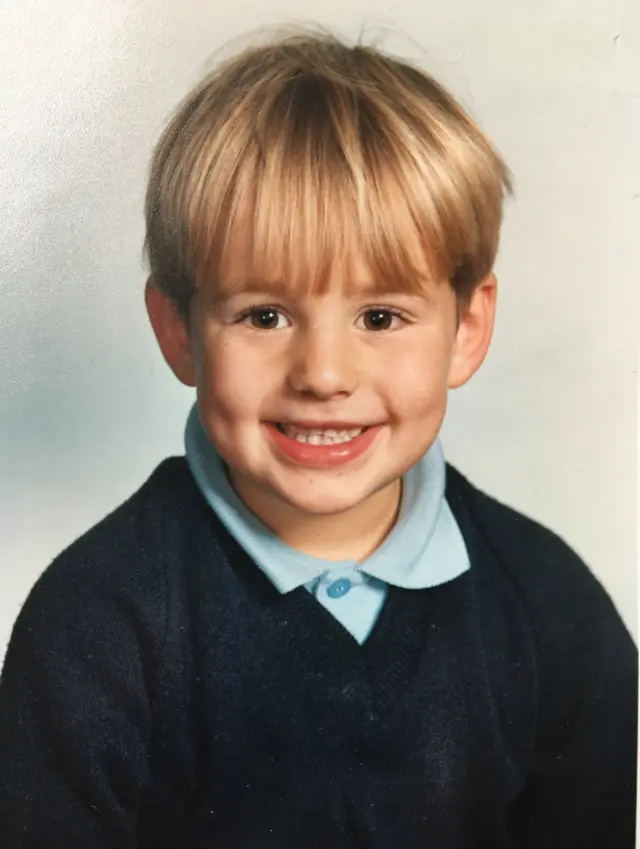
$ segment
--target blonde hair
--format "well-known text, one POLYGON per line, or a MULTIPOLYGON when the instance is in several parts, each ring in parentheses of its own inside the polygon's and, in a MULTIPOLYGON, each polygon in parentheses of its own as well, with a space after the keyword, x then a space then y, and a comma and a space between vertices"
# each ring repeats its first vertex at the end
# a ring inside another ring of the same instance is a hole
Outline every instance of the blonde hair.
POLYGON ((252 274, 317 291, 325 287, 338 262, 346 269, 356 255, 364 262, 377 287, 416 291, 429 279, 448 280, 463 301, 492 269, 497 251, 504 195, 511 190, 508 169, 488 139, 452 96, 425 72, 370 46, 348 45, 331 35, 302 32, 245 50, 209 74, 183 101, 163 133, 154 151, 146 200, 146 248, 154 283, 171 297, 185 315, 196 286, 225 286, 221 276, 232 251, 240 248, 252 274))

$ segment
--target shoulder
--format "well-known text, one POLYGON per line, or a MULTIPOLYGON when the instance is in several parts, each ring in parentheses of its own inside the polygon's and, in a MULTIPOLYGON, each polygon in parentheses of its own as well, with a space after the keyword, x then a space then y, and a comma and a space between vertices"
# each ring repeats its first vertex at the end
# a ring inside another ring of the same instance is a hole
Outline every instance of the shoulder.
MULTIPOLYGON (((189 499, 194 488, 184 459, 177 457, 163 461, 137 491, 104 518, 74 541, 58 556, 44 574, 78 573, 86 569, 97 579, 106 576, 127 565, 131 560, 148 559, 148 555, 158 553, 153 550, 155 542, 161 551, 161 537, 169 534, 179 515, 189 510, 189 499)), ((133 570, 124 577, 134 578, 138 570, 133 570)))
POLYGON ((502 561, 506 554, 510 555, 503 565, 516 574, 520 569, 531 573, 530 565, 535 564, 534 573, 541 569, 554 575, 559 580, 576 570, 583 575, 586 568, 577 555, 563 539, 548 528, 484 492, 474 485, 455 468, 447 466, 447 499, 454 513, 464 524, 465 518, 470 519, 502 561))
POLYGON ((148 546, 161 533, 169 532, 179 514, 188 512, 195 489, 184 458, 176 457, 163 461, 137 491, 105 517, 76 540, 58 557, 58 561, 77 562, 87 559, 103 561, 106 569, 110 564, 138 553, 138 548, 148 546))
POLYGON ((28 596, 15 625, 14 634, 38 631, 44 635, 76 630, 79 637, 93 632, 95 640, 110 632, 117 622, 140 635, 153 633, 158 640, 165 627, 167 598, 166 561, 170 554, 170 541, 173 529, 185 525, 179 519, 189 508, 189 500, 194 498, 189 473, 183 458, 171 458, 161 463, 137 492, 61 552, 39 577, 28 596))
POLYGON ((561 537, 544 526, 483 492, 467 480, 459 471, 449 466, 447 470, 447 499, 456 518, 463 524, 472 526, 492 552, 500 569, 516 590, 528 614, 532 627, 542 637, 584 641, 587 635, 600 634, 601 640, 611 637, 616 645, 631 645, 631 641, 612 601, 599 581, 582 559, 561 537))

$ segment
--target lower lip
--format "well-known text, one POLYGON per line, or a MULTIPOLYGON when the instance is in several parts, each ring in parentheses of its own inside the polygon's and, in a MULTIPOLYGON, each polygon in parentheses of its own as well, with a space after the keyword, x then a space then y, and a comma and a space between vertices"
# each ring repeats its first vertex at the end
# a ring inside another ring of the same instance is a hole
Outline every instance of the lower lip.
POLYGON ((339 466, 349 463, 361 456, 372 444, 381 429, 379 425, 366 428, 360 435, 347 442, 337 444, 315 445, 308 443, 303 443, 289 437, 282 433, 275 424, 268 422, 265 426, 272 441, 281 453, 289 460, 299 465, 317 467, 326 467, 339 466))

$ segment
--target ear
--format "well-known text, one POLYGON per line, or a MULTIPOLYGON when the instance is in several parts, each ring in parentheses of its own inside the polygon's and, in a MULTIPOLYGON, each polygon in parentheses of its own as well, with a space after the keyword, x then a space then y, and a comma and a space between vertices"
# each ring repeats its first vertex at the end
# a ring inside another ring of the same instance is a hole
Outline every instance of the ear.
POLYGON ((172 300, 154 284, 153 278, 149 277, 145 287, 145 303, 150 322, 161 351, 167 363, 177 378, 184 384, 188 386, 196 386, 196 373, 190 341, 185 323, 172 300))
POLYGON ((455 344, 449 372, 449 389, 458 388, 467 382, 479 368, 485 359, 492 338, 495 318, 497 294, 497 280, 492 272, 475 288, 468 303, 460 315, 455 344))

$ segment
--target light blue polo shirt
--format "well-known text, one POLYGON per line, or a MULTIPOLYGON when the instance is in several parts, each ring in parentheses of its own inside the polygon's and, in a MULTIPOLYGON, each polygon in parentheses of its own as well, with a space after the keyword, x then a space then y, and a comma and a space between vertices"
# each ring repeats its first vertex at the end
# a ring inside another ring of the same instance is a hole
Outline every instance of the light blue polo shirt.
POLYGON ((469 558, 462 535, 445 498, 445 460, 439 440, 403 478, 402 502, 396 524, 379 548, 363 561, 329 561, 302 553, 283 542, 253 514, 239 498, 228 479, 223 461, 206 435, 195 405, 188 416, 185 432, 186 459, 199 489, 226 528, 282 594, 303 586, 362 644, 373 628, 387 596, 389 584, 408 589, 430 588, 452 580, 469 569, 469 558))

